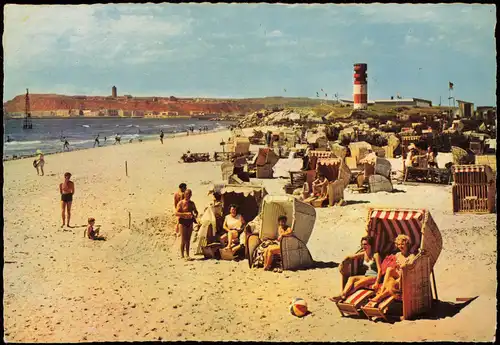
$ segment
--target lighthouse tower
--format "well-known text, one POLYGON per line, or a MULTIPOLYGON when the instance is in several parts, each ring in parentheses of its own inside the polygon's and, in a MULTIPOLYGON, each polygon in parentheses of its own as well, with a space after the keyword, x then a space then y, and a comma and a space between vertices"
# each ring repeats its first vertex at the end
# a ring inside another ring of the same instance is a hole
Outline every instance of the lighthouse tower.
POLYGON ((353 99, 354 103, 353 108, 356 109, 367 109, 368 102, 367 99, 367 63, 355 63, 354 66, 354 76, 353 95, 353 99))

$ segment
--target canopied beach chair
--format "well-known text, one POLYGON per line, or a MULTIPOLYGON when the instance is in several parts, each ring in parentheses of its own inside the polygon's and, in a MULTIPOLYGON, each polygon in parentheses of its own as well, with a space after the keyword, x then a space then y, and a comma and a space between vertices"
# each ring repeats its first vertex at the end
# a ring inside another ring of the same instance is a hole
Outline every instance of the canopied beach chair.
POLYGON ((453 179, 452 196, 454 213, 493 213, 495 209, 496 188, 495 175, 492 170, 488 165, 452 165, 453 179))
POLYGON ((316 218, 316 211, 313 207, 291 196, 274 196, 268 195, 263 199, 262 210, 258 217, 253 221, 248 224, 250 234, 247 238, 245 248, 250 268, 251 268, 256 260, 257 249, 262 242, 267 239, 277 239, 278 235, 278 217, 285 215, 293 231, 292 236, 283 237, 280 242, 281 252, 281 261, 283 270, 293 270, 307 268, 311 267, 314 262, 308 249, 307 244, 312 232, 316 218))
MULTIPOLYGON (((343 301, 336 303, 342 316, 351 315, 360 315, 361 310, 370 318, 378 318, 397 317, 401 319, 411 319, 430 310, 432 302, 432 292, 437 300, 437 293, 433 268, 442 249, 442 236, 429 211, 422 209, 376 208, 369 208, 368 215, 366 233, 375 239, 374 250, 381 255, 382 260, 388 255, 396 252, 394 241, 398 234, 404 234, 409 236, 411 241, 410 253, 416 254, 414 261, 402 269, 401 284, 401 299, 391 296, 382 301, 375 307, 370 308, 365 306, 370 297, 374 296, 376 292, 369 289, 360 289, 343 301)), ((362 275, 362 259, 346 259, 339 266, 342 290, 350 276, 362 275)))
POLYGON ((267 195, 267 191, 263 186, 246 183, 237 185, 224 183, 223 184, 215 185, 210 189, 210 193, 215 192, 221 194, 221 203, 217 205, 211 204, 205 210, 201 218, 196 254, 205 254, 206 257, 214 257, 218 255, 213 249, 218 249, 221 247, 220 242, 220 235, 224 233, 222 227, 224 218, 229 212, 230 205, 235 204, 239 206, 239 212, 243 217, 247 223, 251 221, 258 215, 263 198, 267 195))
POLYGON ((254 163, 256 167, 256 178, 273 178, 273 168, 279 159, 279 158, 274 152, 274 151, 269 148, 259 148, 258 154, 256 155, 254 163))

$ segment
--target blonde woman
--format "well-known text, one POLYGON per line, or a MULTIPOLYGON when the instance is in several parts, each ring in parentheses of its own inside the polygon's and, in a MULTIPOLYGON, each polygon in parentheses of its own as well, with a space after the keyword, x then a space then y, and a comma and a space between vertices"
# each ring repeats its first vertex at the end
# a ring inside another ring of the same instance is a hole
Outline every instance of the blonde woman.
POLYGON ((377 293, 375 297, 370 300, 367 306, 374 307, 380 302, 391 295, 394 296, 399 297, 401 293, 401 278, 402 268, 413 262, 415 255, 410 253, 411 243, 409 236, 400 233, 395 240, 395 244, 399 251, 394 256, 393 264, 389 265, 386 270, 383 283, 381 288, 377 293))

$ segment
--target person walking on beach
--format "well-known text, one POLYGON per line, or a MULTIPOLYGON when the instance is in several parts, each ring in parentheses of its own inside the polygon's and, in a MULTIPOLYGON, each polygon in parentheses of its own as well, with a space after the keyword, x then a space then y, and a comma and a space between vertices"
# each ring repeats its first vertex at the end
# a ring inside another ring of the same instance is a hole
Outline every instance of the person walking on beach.
POLYGON ((67 210, 67 221, 66 225, 70 228, 71 207, 72 203, 72 199, 75 189, 74 182, 70 181, 71 173, 67 172, 64 175, 64 182, 59 185, 61 197, 62 218, 62 222, 61 228, 63 228, 65 224, 66 217, 65 210, 67 210))
POLYGON ((37 175, 40 175, 40 170, 41 172, 41 176, 44 176, 44 171, 43 169, 45 161, 44 160, 44 155, 42 151, 41 150, 37 150, 38 158, 35 160, 34 165, 37 171, 37 175))
POLYGON ((119 137, 117 133, 115 136, 115 141, 113 145, 115 145, 117 143, 121 145, 121 140, 120 135, 119 137))
POLYGON ((63 152, 66 148, 69 152, 70 148, 69 150, 69 144, 68 140, 64 137, 63 152))
POLYGON ((198 212, 196 208, 195 203, 191 201, 192 191, 189 189, 187 189, 184 194, 184 199, 179 202, 176 209, 176 216, 179 217, 179 227, 181 234, 181 258, 184 258, 184 252, 186 252, 186 259, 191 260, 189 254, 191 237, 193 230, 193 223, 196 222, 196 217, 198 216, 198 212))
POLYGON ((95 139, 94 144, 93 148, 94 147, 97 145, 98 147, 100 146, 99 139, 99 134, 98 134, 95 139))
POLYGON ((162 145, 163 143, 164 133, 162 129, 160 133, 160 139, 162 145))

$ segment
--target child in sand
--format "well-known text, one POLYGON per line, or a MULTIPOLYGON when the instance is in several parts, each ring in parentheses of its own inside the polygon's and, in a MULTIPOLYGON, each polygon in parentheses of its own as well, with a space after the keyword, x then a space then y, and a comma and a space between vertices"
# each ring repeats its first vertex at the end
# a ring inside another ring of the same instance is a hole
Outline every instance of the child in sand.
POLYGON ((96 240, 105 240, 105 237, 103 236, 99 236, 99 226, 98 228, 94 228, 95 226, 95 219, 93 218, 88 218, 88 226, 85 231, 84 234, 84 238, 86 233, 89 239, 96 240))

